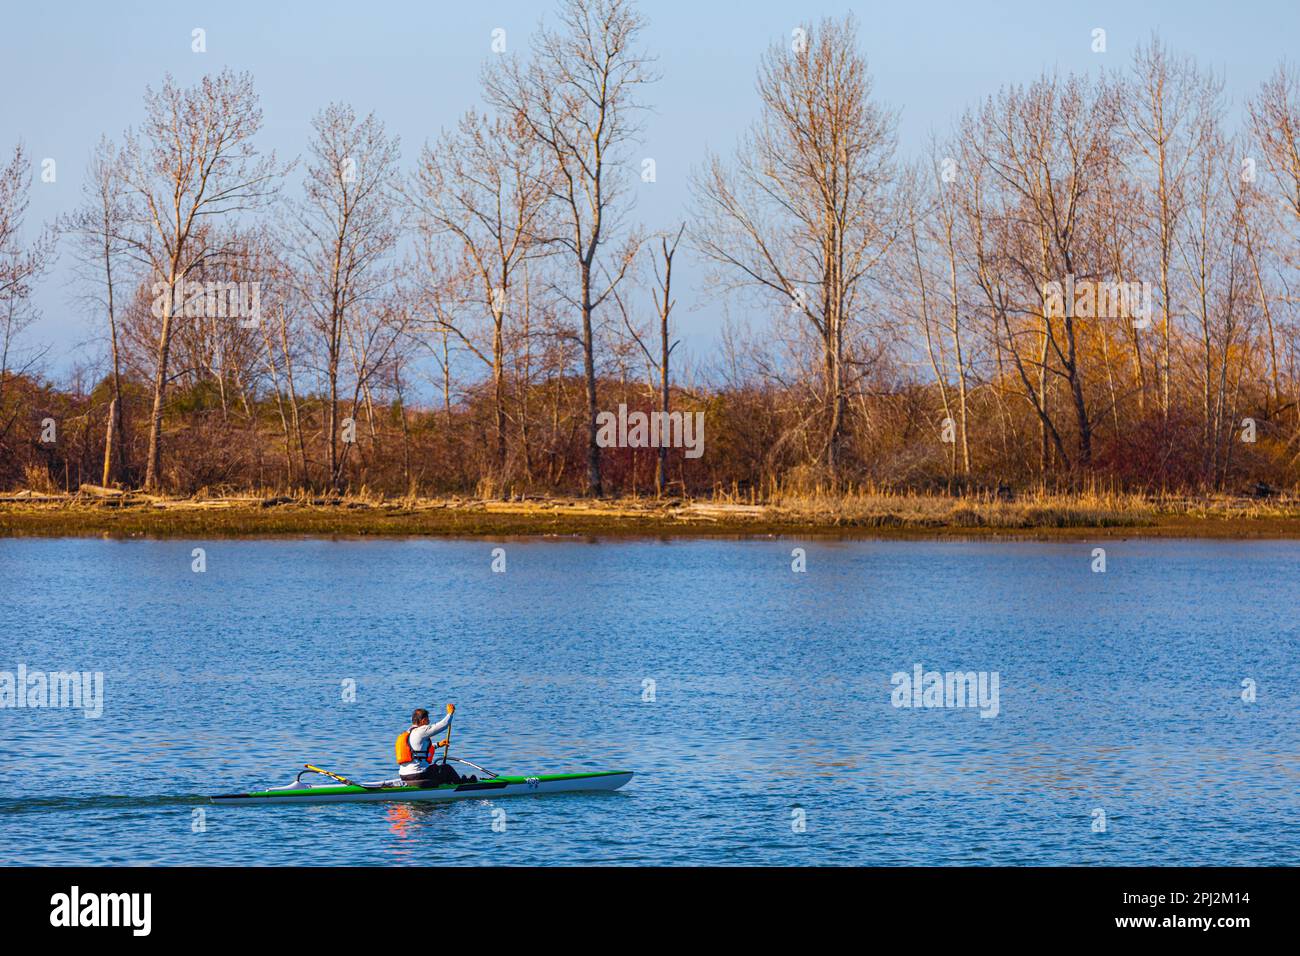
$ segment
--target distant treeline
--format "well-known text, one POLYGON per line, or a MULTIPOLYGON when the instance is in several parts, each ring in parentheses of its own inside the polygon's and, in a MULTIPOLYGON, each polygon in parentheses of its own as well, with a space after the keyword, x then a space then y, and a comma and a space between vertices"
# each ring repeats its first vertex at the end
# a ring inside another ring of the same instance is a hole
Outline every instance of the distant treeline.
POLYGON ((223 70, 186 89, 168 77, 145 93, 139 124, 93 150, 79 210, 33 235, 24 226, 33 171, 21 144, 0 171, 0 487, 75 488, 84 482, 171 491, 262 489, 438 494, 770 492, 819 489, 995 489, 1002 485, 1171 491, 1297 486, 1300 422, 1296 281, 1300 262, 1300 78, 1283 65, 1244 105, 1242 129, 1228 130, 1222 79, 1150 38, 1123 67, 1086 76, 1053 74, 993 93, 910 160, 895 149, 896 112, 878 101, 852 17, 810 25, 770 48, 759 67, 754 124, 729 156, 702 155, 679 227, 651 235, 631 220, 631 194, 650 173, 635 149, 657 71, 631 0, 564 0, 522 55, 492 55, 481 77, 486 112, 471 111, 431 138, 405 173, 398 142, 377 116, 332 103, 315 116, 306 155, 292 164, 258 150, 262 116, 252 76, 223 70), (57 385, 44 374, 31 295, 58 255, 74 256, 102 348, 57 385), (710 355, 680 356, 674 270, 687 258, 708 264, 710 301, 685 303, 694 310, 732 305, 750 320, 728 325, 710 355), (704 413, 703 454, 658 447, 626 428, 612 448, 600 422, 620 407, 648 414, 704 413))

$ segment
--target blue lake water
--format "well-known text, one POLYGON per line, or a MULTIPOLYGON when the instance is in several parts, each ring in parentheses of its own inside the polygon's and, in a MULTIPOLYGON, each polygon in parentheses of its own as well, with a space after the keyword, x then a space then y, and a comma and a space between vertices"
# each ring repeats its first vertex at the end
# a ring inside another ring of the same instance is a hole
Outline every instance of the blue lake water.
POLYGON ((1107 541, 1105 574, 1091 571, 1093 542, 693 540, 316 540, 151 541, 0 539, 0 671, 103 671, 103 717, 65 709, 0 708, 0 864, 1295 864, 1300 861, 1300 542, 1107 541), (203 795, 286 783, 306 760, 363 780, 392 776, 392 745, 414 706, 441 707, 457 702, 452 753, 509 774, 631 768, 637 775, 623 791, 417 805, 390 803, 279 807, 204 807, 203 795), (923 670, 998 672, 998 715, 985 719, 976 708, 896 708, 890 675, 923 670), (806 548, 807 573, 791 572, 791 548, 806 548), (506 549, 506 573, 491 571, 493 547, 506 549), (206 548, 206 572, 191 570, 196 546, 206 548), (1243 701, 1243 681, 1254 682, 1256 700, 1243 701))

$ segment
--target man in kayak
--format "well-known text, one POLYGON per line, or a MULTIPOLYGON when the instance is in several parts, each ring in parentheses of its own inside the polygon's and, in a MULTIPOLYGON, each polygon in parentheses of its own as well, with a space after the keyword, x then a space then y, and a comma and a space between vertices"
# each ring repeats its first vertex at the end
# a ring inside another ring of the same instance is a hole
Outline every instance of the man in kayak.
POLYGON ((428 711, 422 707, 413 710, 411 727, 397 738, 395 747, 400 777, 405 784, 416 786, 434 786, 444 783, 455 783, 461 780, 460 775, 445 762, 435 762, 436 748, 447 744, 446 740, 439 741, 437 735, 449 726, 455 709, 453 703, 446 704, 446 716, 435 723, 431 723, 428 711))

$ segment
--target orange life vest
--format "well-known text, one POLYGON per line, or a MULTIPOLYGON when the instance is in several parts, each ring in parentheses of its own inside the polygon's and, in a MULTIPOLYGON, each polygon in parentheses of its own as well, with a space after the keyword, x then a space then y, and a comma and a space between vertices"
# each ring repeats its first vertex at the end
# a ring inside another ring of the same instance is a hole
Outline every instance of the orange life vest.
POLYGON ((412 751, 409 738, 411 731, 416 728, 412 726, 408 731, 399 734, 395 742, 395 754, 398 765, 403 765, 422 758, 427 761, 430 755, 430 748, 427 740, 424 751, 412 751))

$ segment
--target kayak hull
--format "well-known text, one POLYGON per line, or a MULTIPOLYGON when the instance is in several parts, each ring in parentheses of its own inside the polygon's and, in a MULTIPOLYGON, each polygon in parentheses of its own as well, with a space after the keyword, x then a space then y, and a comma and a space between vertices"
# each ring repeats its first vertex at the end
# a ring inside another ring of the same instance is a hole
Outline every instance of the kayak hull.
POLYGON ((209 798, 213 804, 240 805, 391 801, 445 802, 469 799, 494 799, 499 797, 571 792, 616 790, 630 781, 633 775, 629 770, 600 772, 525 776, 500 776, 472 783, 450 784, 427 788, 393 785, 391 781, 362 786, 336 785, 302 786, 234 794, 214 795, 209 798))

